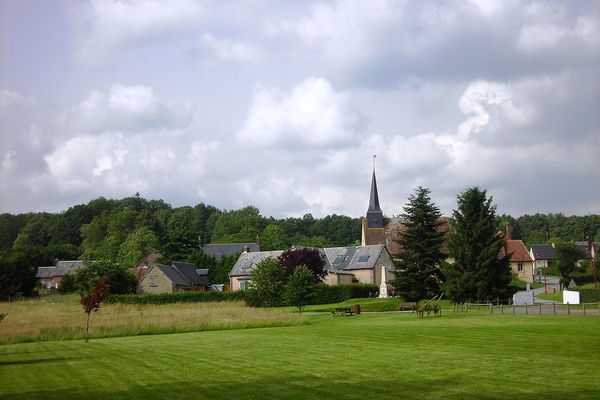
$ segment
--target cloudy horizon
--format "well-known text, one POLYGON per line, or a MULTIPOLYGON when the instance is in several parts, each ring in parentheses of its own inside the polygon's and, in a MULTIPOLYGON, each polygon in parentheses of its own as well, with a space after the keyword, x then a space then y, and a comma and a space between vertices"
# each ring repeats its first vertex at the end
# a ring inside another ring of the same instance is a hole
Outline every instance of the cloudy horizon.
POLYGON ((600 161, 600 3, 593 1, 402 1, 218 2, 189 0, 71 1, 42 2, 27 0, 0 3, 0 212, 59 211, 98 197, 119 198, 139 193, 146 198, 162 199, 175 206, 205 203, 227 210, 254 204, 264 215, 276 217, 339 214, 359 217, 366 212, 374 153, 381 205, 386 215, 397 215, 417 186, 430 187, 433 199, 447 216, 456 205, 456 195, 472 185, 488 190, 500 212, 517 216, 529 213, 600 214, 600 186, 597 179, 600 161))

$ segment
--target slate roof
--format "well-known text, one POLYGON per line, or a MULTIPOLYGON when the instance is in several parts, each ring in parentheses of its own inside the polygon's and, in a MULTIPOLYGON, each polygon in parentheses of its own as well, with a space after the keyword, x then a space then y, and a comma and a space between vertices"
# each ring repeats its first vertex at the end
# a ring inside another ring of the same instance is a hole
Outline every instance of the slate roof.
POLYGON ((590 252, 589 244, 586 242, 577 242, 576 241, 575 246, 579 249, 583 256, 581 259, 589 260, 593 258, 591 253, 590 252))
POLYGON ((62 276, 75 270, 83 267, 85 263, 81 260, 73 260, 71 261, 58 261, 56 268, 55 275, 53 276, 62 276))
POLYGON ((534 260, 554 260, 555 256, 555 249, 552 245, 548 244, 535 244, 531 246, 531 251, 534 260))
POLYGON ((54 275, 56 268, 55 266, 47 266, 43 267, 38 267, 36 274, 36 278, 52 278, 54 275))
POLYGON ((266 251, 254 252, 242 253, 234 265, 229 275, 232 276, 250 276, 256 264, 261 261, 269 257, 277 259, 283 252, 283 250, 279 250, 275 251, 266 251))
POLYGON ((185 262, 172 262, 172 267, 190 284, 195 285, 202 284, 206 284, 206 278, 199 275, 197 271, 197 266, 191 263, 185 262))
MULTIPOLYGON (((324 255, 326 260, 325 269, 342 274, 349 271, 363 269, 372 269, 375 265, 380 256, 385 249, 385 244, 376 245, 341 247, 327 248, 319 249, 324 255)), ((284 252, 280 250, 278 251, 270 251, 242 253, 231 271, 229 276, 250 276, 256 264, 261 261, 269 257, 276 258, 284 252)))
POLYGON ((515 240, 508 239, 506 242, 506 248, 502 246, 499 256, 502 257, 507 253, 511 254, 510 259, 511 262, 532 262, 532 259, 524 244, 522 240, 515 240))
POLYGON ((215 257, 218 261, 223 257, 231 256, 236 255, 242 252, 246 246, 248 247, 250 252, 259 252, 260 248, 259 244, 255 243, 226 243, 222 244, 205 244, 201 246, 203 253, 208 256, 215 257))
POLYGON ((155 267, 159 269, 171 282, 177 286, 183 286, 188 287, 192 284, 184 278, 174 266, 165 265, 161 264, 156 264, 155 267))

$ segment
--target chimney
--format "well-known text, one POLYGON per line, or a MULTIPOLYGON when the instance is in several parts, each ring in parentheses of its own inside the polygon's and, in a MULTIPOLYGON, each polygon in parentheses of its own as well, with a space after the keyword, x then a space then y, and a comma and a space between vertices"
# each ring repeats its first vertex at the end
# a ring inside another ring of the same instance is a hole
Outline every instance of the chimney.
POLYGON ((246 244, 243 248, 243 253, 249 253, 250 251, 250 247, 247 245, 246 244))
POLYGON ((260 238, 258 234, 256 235, 256 239, 255 241, 258 246, 260 246, 260 238))
POLYGON ((507 223, 506 226, 505 230, 506 230, 505 234, 506 240, 511 240, 511 234, 510 223, 507 223))

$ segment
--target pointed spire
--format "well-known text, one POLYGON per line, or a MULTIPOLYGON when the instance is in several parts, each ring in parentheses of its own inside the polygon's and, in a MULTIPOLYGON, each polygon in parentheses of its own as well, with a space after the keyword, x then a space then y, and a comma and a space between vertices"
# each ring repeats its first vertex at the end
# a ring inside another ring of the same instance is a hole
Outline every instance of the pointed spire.
POLYGON ((368 211, 381 211, 378 194, 376 178, 375 169, 373 169, 372 180, 371 186, 370 199, 368 211))

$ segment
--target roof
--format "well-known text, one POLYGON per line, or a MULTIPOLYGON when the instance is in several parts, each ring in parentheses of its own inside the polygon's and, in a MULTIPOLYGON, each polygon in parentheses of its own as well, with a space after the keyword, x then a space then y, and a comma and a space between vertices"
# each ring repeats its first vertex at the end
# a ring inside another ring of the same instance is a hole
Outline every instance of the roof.
POLYGON ((275 251, 266 251, 254 252, 242 253, 234 265, 230 273, 230 276, 250 276, 256 264, 261 261, 265 259, 270 257, 275 259, 280 256, 283 252, 283 250, 279 250, 275 251))
POLYGON ((507 239, 506 242, 506 246, 502 248, 500 252, 500 256, 503 257, 506 253, 510 254, 510 262, 532 262, 532 259, 524 244, 522 240, 507 239))
POLYGON ((531 251, 534 260, 553 260, 555 257, 555 249, 552 245, 548 244, 535 244, 531 246, 531 251))
POLYGON ((370 195, 369 206, 368 211, 374 211, 381 212, 379 201, 377 186, 375 171, 373 168, 372 181, 370 195))
POLYGON ((58 261, 56 267, 56 269, 54 273, 54 276, 63 276, 75 270, 83 267, 85 263, 81 260, 72 260, 70 261, 58 261))
MULTIPOLYGON (((318 249, 324 254, 326 262, 325 269, 334 272, 343 274, 345 271, 349 271, 363 269, 372 269, 381 255, 383 251, 387 251, 384 244, 376 245, 340 247, 318 249)), ((250 276, 257 263, 269 257, 277 259, 284 251, 279 250, 277 251, 267 251, 251 253, 242 253, 231 271, 229 276, 250 276)))
POLYGON ((580 252, 581 252, 583 256, 582 255, 581 259, 586 259, 588 260, 593 258, 591 253, 590 252, 590 248, 588 242, 576 242, 575 245, 580 252))
POLYGON ((197 271, 197 266, 191 263, 185 262, 172 262, 172 266, 188 283, 192 285, 205 284, 207 283, 205 278, 200 276, 200 275, 197 271))
POLYGON ((159 269, 174 285, 179 286, 191 286, 191 284, 179 273, 175 267, 169 265, 157 264, 154 267, 159 269))
POLYGON ((56 268, 55 266, 47 266, 43 267, 38 267, 36 274, 36 278, 52 278, 54 275, 56 268))
POLYGON ((259 244, 255 243, 224 243, 222 244, 205 244, 201 246, 201 248, 204 254, 211 257, 214 257, 218 260, 224 257, 240 254, 243 251, 245 247, 248 247, 250 252, 259 252, 260 248, 259 244))

